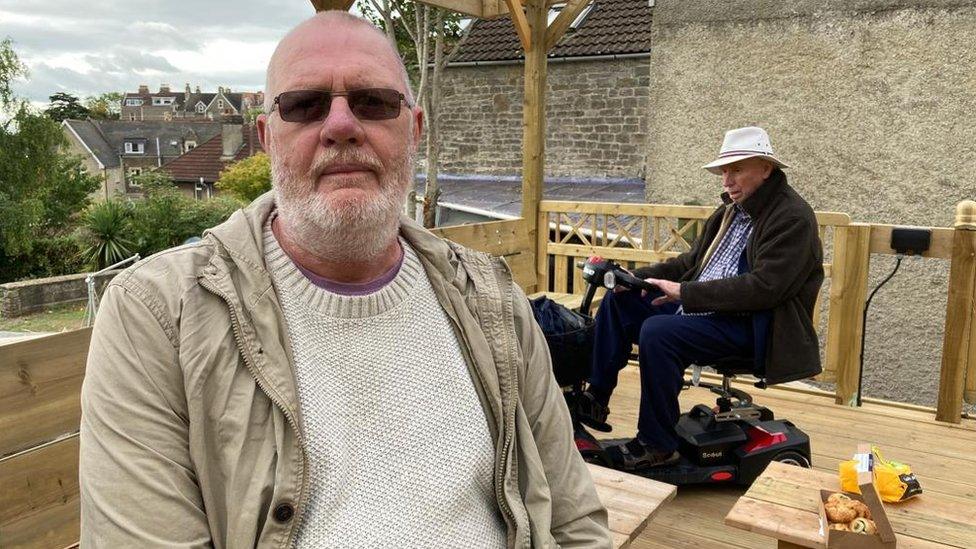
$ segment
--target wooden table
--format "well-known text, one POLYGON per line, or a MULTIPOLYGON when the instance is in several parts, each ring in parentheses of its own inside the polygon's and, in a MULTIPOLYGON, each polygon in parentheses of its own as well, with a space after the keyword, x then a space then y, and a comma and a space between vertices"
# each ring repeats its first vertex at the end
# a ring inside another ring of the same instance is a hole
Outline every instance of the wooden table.
MULTIPOLYGON (((818 499, 820 489, 839 491, 840 485, 837 473, 804 468, 773 462, 736 503, 724 519, 726 524, 778 539, 780 548, 794 548, 798 547, 825 548, 820 531, 818 499)), ((937 493, 924 493, 918 497, 902 503, 885 503, 885 509, 898 539, 898 549, 946 547, 976 547, 976 498, 969 499, 937 493)), ((921 486, 925 490, 925 478, 920 478, 921 486)))
POLYGON ((673 499, 676 493, 676 486, 656 481, 643 477, 590 464, 589 469, 595 485, 598 496, 608 511, 609 525, 613 537, 614 547, 621 548, 627 547, 646 527, 662 504, 673 499))

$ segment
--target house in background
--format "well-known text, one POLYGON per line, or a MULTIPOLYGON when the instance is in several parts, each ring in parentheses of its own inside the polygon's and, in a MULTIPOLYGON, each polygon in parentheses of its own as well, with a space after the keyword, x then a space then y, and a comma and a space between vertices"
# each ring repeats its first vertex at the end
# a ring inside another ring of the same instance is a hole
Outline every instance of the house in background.
POLYGON ((199 121, 69 120, 62 122, 62 130, 67 138, 69 151, 80 156, 89 173, 100 175, 104 178, 102 189, 98 190, 98 197, 104 199, 120 194, 138 194, 142 189, 131 179, 146 170, 159 167, 202 144, 221 133, 221 123, 203 119, 199 121))
POLYGON ((214 184, 217 180, 221 171, 229 165, 249 157, 261 151, 256 126, 243 123, 239 119, 222 124, 220 134, 212 137, 195 148, 163 165, 162 170, 172 177, 173 181, 182 191, 199 199, 209 198, 217 194, 214 184))
POLYGON ((264 102, 264 92, 232 92, 228 87, 218 87, 217 92, 202 92, 198 86, 192 92, 188 82, 182 92, 175 92, 166 84, 161 85, 158 92, 151 93, 147 85, 140 85, 137 93, 128 92, 123 96, 120 119, 130 121, 194 119, 213 120, 228 116, 247 116, 252 109, 259 108, 264 102))

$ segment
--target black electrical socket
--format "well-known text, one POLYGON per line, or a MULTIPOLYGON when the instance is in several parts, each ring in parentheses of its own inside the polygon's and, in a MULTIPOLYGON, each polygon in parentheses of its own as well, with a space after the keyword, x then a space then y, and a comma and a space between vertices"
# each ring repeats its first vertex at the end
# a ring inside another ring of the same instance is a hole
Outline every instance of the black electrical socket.
POLYGON ((919 255, 925 252, 929 249, 931 242, 931 230, 923 228, 911 227, 896 227, 892 229, 890 246, 898 253, 908 255, 919 255))

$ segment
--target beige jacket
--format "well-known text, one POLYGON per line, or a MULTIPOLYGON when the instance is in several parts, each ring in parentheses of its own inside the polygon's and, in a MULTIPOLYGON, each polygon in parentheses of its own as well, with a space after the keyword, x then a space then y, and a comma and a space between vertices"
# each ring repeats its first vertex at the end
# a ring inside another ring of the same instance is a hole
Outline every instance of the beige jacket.
MULTIPOLYGON (((82 394, 80 473, 81 497, 81 542, 83 547, 289 547, 302 520, 308 492, 303 430, 285 323, 263 256, 262 227, 274 203, 269 193, 209 232, 201 242, 156 254, 117 276, 107 289, 95 324, 82 394)), ((552 376, 547 348, 526 299, 503 261, 445 241, 407 220, 400 232, 418 252, 435 292, 454 326, 495 441, 495 495, 508 527, 508 547, 609 547, 606 511, 597 498, 590 476, 575 447, 564 399, 552 376)))

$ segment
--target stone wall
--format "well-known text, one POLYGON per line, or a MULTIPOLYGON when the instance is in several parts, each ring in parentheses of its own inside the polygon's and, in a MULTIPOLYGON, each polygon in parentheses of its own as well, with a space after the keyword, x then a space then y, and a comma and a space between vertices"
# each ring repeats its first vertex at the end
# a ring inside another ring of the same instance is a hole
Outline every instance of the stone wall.
MULTIPOLYGON (((607 60, 562 62, 550 59, 547 86, 546 176, 641 177, 644 172, 647 133, 648 59, 644 57, 607 60)), ((522 125, 523 69, 522 64, 449 67, 445 71, 442 106, 441 153, 441 173, 515 175, 522 172, 522 125)))
MULTIPOLYGON (((761 125, 769 131, 777 155, 793 165, 789 180, 817 209, 849 212, 856 221, 902 224, 951 226, 955 203, 976 197, 973 169, 976 164, 976 124, 972 123, 976 89, 976 2, 944 0, 725 0, 657 0, 652 30, 651 87, 648 115, 648 199, 653 202, 715 204, 720 181, 699 168, 717 155, 724 130, 745 125, 761 125)), ((934 405, 937 392, 948 273, 947 261, 907 261, 897 276, 873 299, 867 335, 865 386, 867 395, 934 405)), ((894 266, 892 256, 873 256, 870 288, 894 266)))
MULTIPOLYGON (((49 307, 86 301, 88 297, 86 279, 89 273, 76 274, 0 284, 0 316, 10 318, 44 310, 49 307)), ((96 280, 96 290, 100 296, 109 281, 122 270, 112 270, 98 276, 96 280)))

